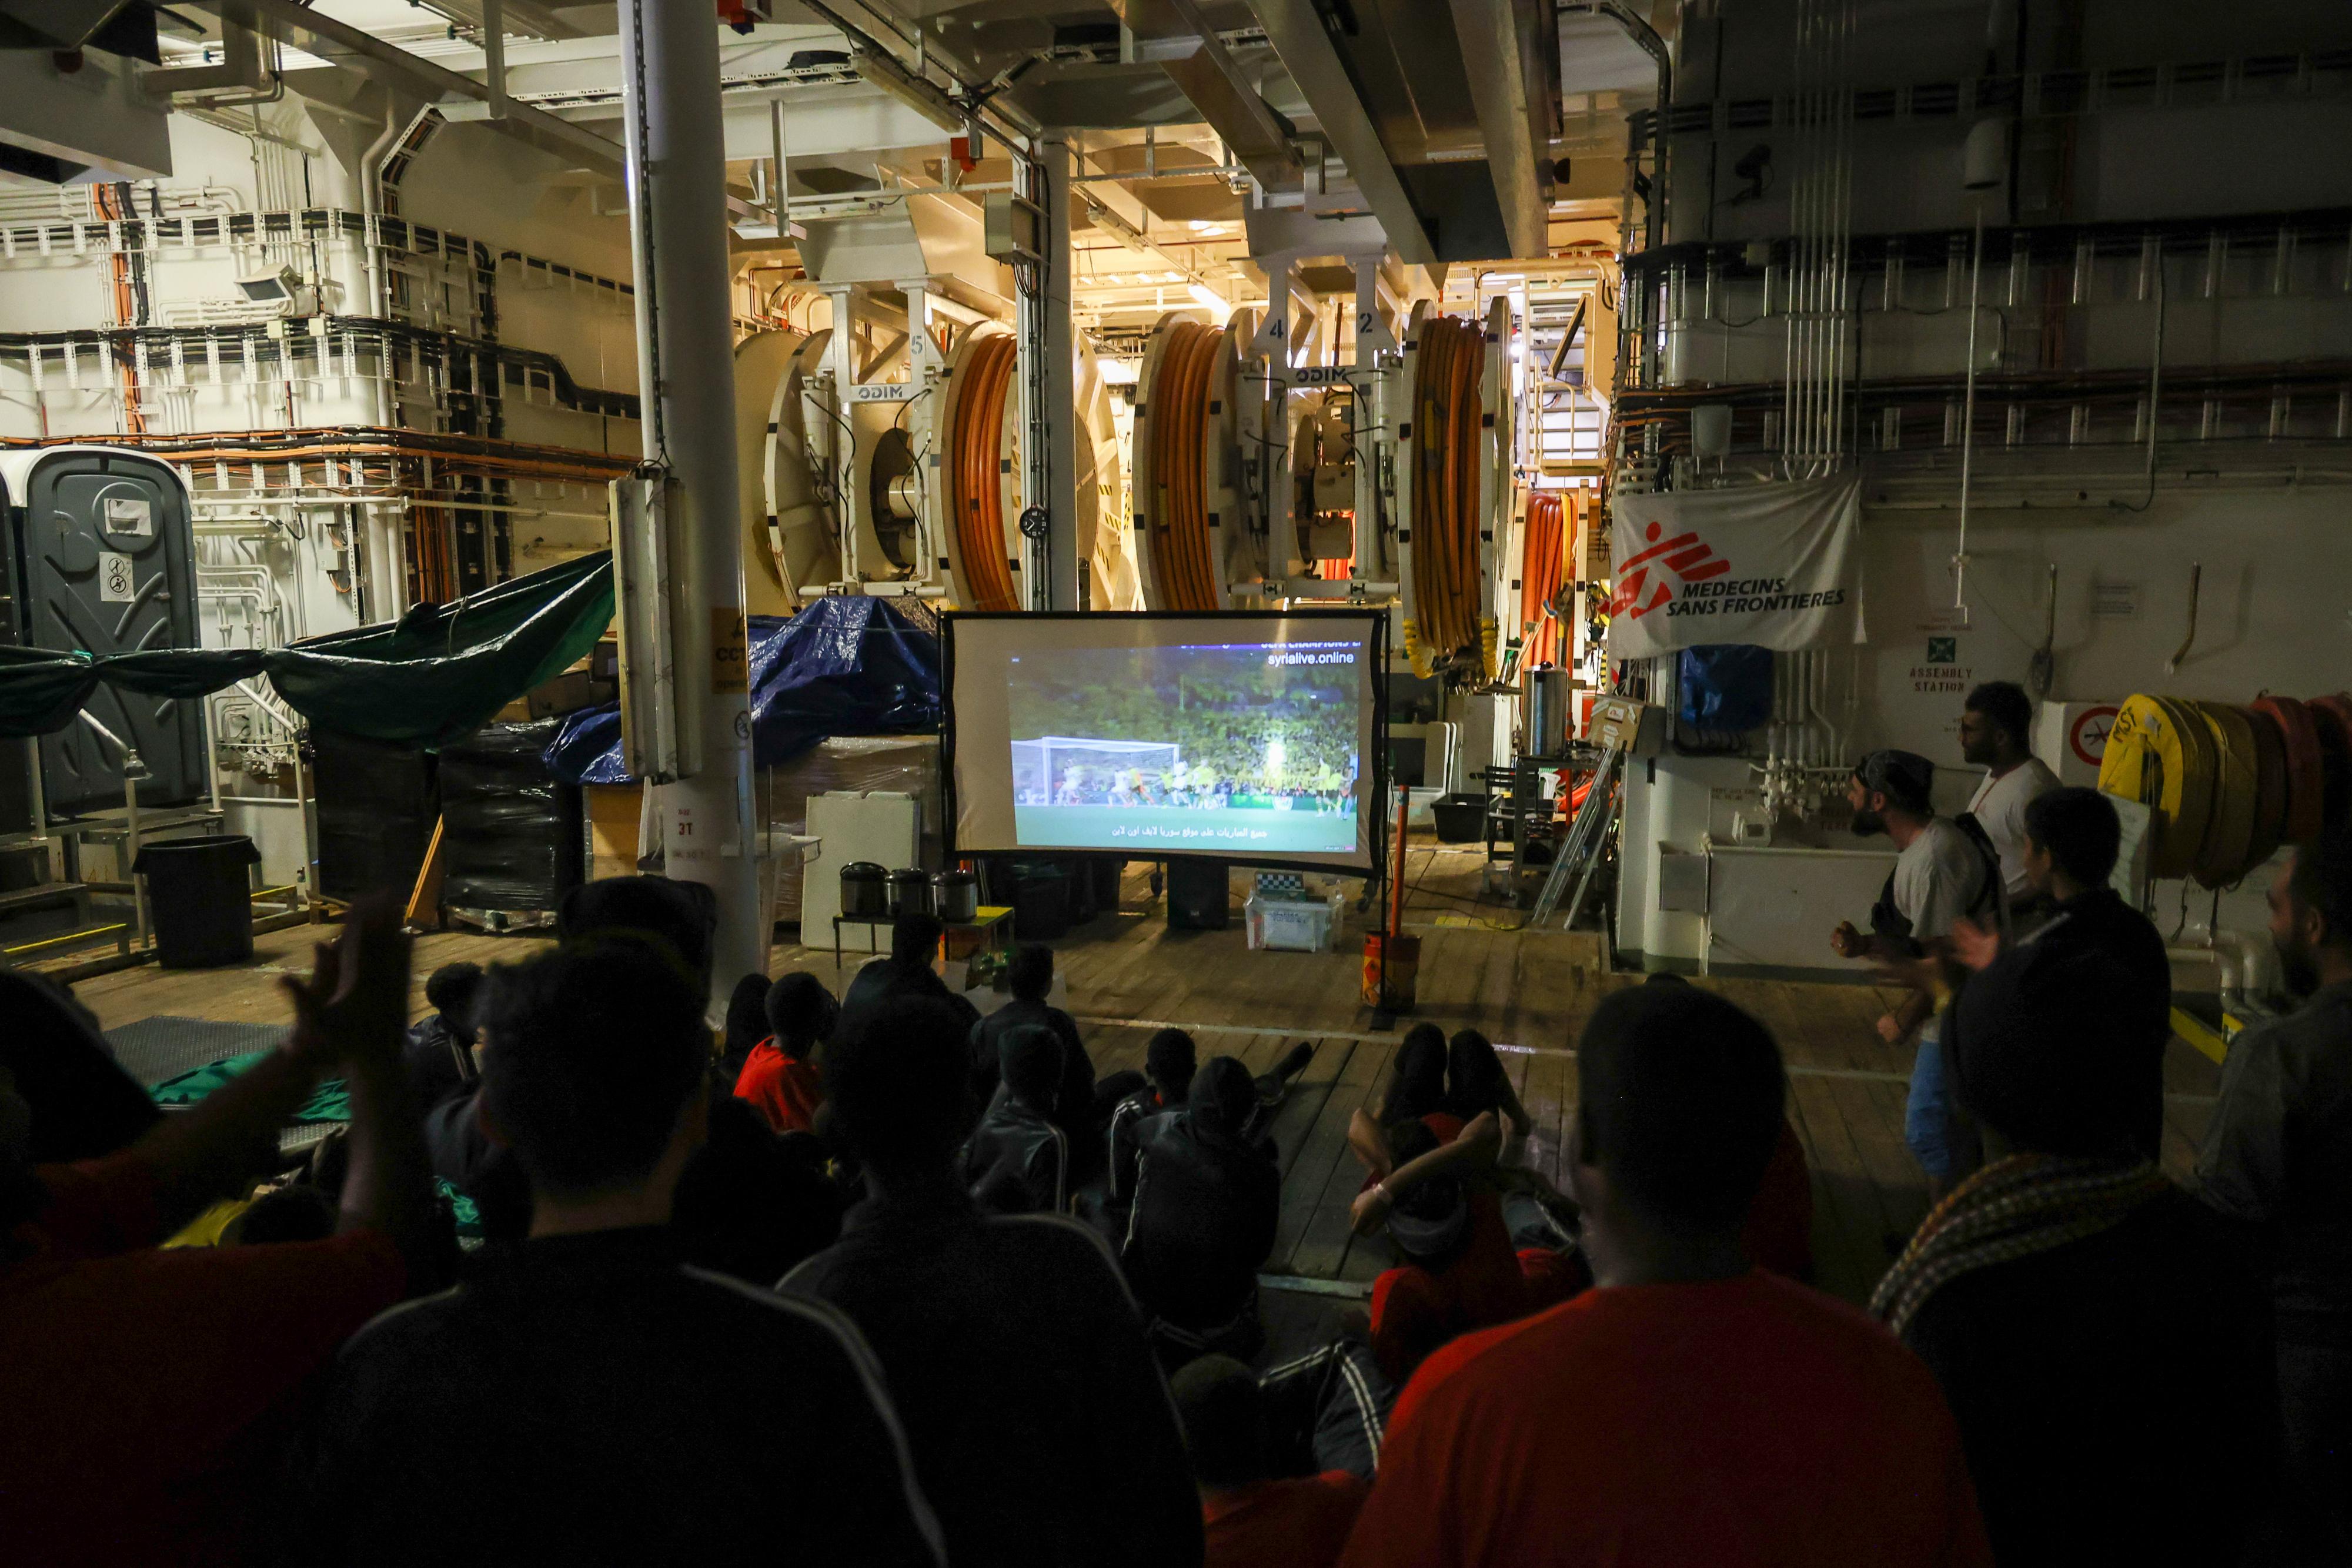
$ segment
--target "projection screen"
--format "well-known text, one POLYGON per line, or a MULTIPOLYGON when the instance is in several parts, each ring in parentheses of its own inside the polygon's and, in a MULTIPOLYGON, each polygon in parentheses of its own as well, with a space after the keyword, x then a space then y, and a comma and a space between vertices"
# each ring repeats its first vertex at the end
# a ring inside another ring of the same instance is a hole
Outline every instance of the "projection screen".
POLYGON ((945 737, 951 852, 1093 852, 1156 861, 1174 854, 1371 873, 1379 852, 1385 748, 1381 741, 1387 618, 1378 611, 1318 611, 1298 612, 951 613, 940 618, 949 710, 945 737))

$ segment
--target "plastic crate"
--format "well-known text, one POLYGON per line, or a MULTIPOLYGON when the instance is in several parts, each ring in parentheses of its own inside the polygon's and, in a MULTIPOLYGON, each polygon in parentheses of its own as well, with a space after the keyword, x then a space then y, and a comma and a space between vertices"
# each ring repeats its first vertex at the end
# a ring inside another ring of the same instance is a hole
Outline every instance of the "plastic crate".
POLYGON ((1342 899, 1338 895, 1318 902, 1265 900, 1254 895, 1244 905, 1248 948, 1325 953, 1333 949, 1342 899))

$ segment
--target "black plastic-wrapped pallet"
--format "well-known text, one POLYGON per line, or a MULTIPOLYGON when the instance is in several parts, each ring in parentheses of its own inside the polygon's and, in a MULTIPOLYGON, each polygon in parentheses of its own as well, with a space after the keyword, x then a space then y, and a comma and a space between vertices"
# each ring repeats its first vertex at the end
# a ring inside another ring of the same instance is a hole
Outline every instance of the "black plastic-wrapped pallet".
POLYGON ((435 757, 418 748, 348 736, 314 725, 311 730, 319 852, 319 893, 344 901, 370 893, 392 890, 406 900, 421 868, 440 809, 435 757))
POLYGON ((443 903, 449 908, 513 913, 554 911, 565 894, 583 881, 583 835, 581 791, 552 778, 541 758, 562 720, 489 725, 441 752, 439 774, 444 834, 443 903))

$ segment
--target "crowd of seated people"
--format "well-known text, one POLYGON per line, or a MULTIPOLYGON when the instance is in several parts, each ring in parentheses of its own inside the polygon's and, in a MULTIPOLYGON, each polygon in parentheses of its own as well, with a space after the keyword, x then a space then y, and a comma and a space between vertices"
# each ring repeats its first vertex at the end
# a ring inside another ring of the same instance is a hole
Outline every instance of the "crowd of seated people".
POLYGON ((1041 947, 1016 955, 1013 1002, 985 1016, 933 970, 937 923, 911 917, 838 1005, 814 975, 713 988, 709 892, 654 876, 592 883, 565 903, 555 945, 519 962, 434 972, 425 1022, 410 1029, 408 943, 390 905, 361 904, 288 996, 296 1021, 283 1044, 188 1111, 163 1118, 67 990, 0 974, 0 1560, 30 1563, 670 1563, 1334 1564, 2330 1563, 2352 1562, 2352 836, 2296 848, 2271 894, 2275 946, 2304 1006, 2240 1035, 2191 1183, 2169 1180, 2152 1157, 2164 1103, 2147 933, 2105 887, 2117 834, 2097 797, 2053 789, 2022 808, 2021 873, 2045 915, 2032 929, 1958 928, 1905 973, 1935 1011, 1952 1120, 1972 1153, 1862 1310, 1809 1288, 1811 1186, 1772 1034, 1722 995, 1671 978, 1611 989, 1573 1041, 1575 1087, 1552 1183, 1504 1058, 1483 1034, 1415 1026, 1348 1136, 1367 1174, 1349 1218, 1390 1251, 1363 1322, 1270 1366, 1258 1292, 1282 1210, 1281 1106, 1314 1053, 1302 1045, 1265 1074, 1161 1030, 1136 1071, 1097 1074, 1041 947), (275 1134, 329 1076, 349 1090, 349 1130, 281 1157, 275 1134), (211 1246, 163 1246, 225 1197, 241 1205, 211 1246))

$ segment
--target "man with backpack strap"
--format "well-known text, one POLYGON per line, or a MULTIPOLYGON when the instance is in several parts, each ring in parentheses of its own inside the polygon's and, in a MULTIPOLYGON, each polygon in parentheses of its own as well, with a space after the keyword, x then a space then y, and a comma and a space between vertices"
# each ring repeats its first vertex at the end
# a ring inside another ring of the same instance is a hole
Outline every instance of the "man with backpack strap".
MULTIPOLYGON (((2005 925, 2005 902, 1997 853, 1973 818, 1939 819, 1932 804, 1934 764, 1915 753, 1884 748, 1865 755, 1854 768, 1847 791, 1857 835, 1886 834, 1895 844, 1898 859, 1870 914, 1867 934, 1843 921, 1832 935, 1832 946, 1841 956, 1901 961, 1917 957, 1948 937, 1955 923, 1965 916, 1981 925, 2005 925)), ((1878 1021, 1879 1035, 1892 1044, 1916 1033, 1918 1040, 1906 1110, 1906 1139, 1927 1176, 1931 1203, 1975 1164, 1971 1142, 1954 1116, 1931 995, 1917 990, 1878 1021)))

